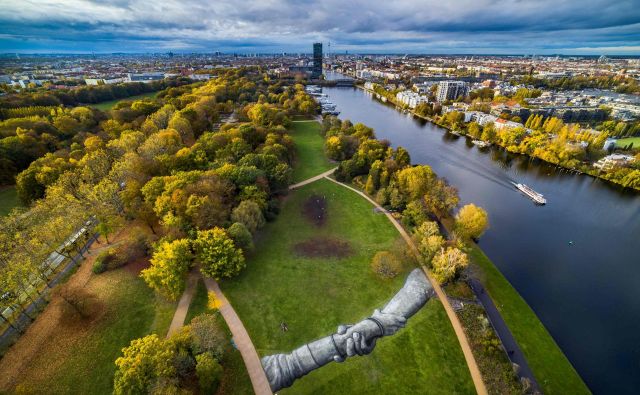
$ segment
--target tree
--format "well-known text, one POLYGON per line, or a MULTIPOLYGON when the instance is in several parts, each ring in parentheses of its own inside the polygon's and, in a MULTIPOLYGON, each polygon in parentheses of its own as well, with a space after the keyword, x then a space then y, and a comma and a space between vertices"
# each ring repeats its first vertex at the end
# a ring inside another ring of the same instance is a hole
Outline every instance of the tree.
POLYGON ((251 251, 254 247, 252 235, 243 223, 235 222, 227 229, 227 232, 236 245, 244 251, 251 251))
POLYGON ((246 266, 242 250, 236 247, 233 241, 223 229, 215 227, 213 229, 197 232, 197 236, 194 241, 194 245, 196 252, 196 257, 200 265, 200 270, 205 276, 212 277, 218 280, 223 277, 232 277, 236 275, 246 266))
POLYGON ((468 266, 469 262, 468 256, 458 248, 452 247, 448 247, 447 249, 441 248, 440 252, 436 254, 432 261, 433 274, 435 279, 440 283, 444 283, 456 277, 460 270, 468 266))
POLYGON ((221 362, 227 342, 225 333, 220 327, 215 315, 211 314, 203 314, 194 318, 190 324, 190 331, 192 338, 192 346, 194 353, 198 354, 203 353, 209 354, 221 362))
POLYGON ((133 340, 130 345, 122 350, 123 355, 115 360, 116 368, 114 383, 114 394, 138 394, 147 393, 154 381, 160 378, 172 378, 175 374, 175 369, 172 363, 175 352, 170 343, 159 338, 155 333, 142 338, 133 340))
POLYGON ((216 393, 223 371, 222 366, 209 353, 205 353, 196 356, 196 372, 201 390, 203 394, 212 394, 216 393))
POLYGON ((437 252, 440 250, 445 243, 445 239, 441 235, 437 223, 432 221, 424 221, 420 226, 415 229, 414 234, 414 239, 419 252, 424 263, 429 263, 437 252))
POLYGON ((160 243, 151 260, 151 266, 141 272, 141 276, 149 286, 159 293, 172 300, 176 300, 184 291, 185 283, 185 277, 191 265, 192 257, 190 242, 186 239, 180 239, 169 242, 167 241, 160 243))
POLYGON ((375 254, 372 260, 371 265, 372 270, 381 277, 389 279, 397 276, 402 270, 402 262, 394 255, 388 251, 380 251, 375 254))
POLYGON ((259 205, 255 202, 251 200, 244 200, 237 207, 232 210, 231 217, 231 221, 242 223, 252 234, 258 229, 265 225, 265 219, 259 205))
POLYGON ((458 212, 455 219, 455 227, 456 231, 461 237, 477 239, 481 236, 488 227, 488 216, 485 210, 473 204, 468 204, 461 208, 458 212))

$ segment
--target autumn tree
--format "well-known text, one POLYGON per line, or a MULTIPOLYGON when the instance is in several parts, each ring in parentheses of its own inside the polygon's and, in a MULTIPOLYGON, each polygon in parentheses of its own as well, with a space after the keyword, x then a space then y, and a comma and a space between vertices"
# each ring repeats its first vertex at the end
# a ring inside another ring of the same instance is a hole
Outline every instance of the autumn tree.
POLYGON ((193 243, 195 248, 197 261, 200 265, 200 269, 203 274, 209 277, 213 277, 217 280, 224 277, 232 277, 236 275, 246 266, 243 253, 241 249, 237 248, 233 241, 223 229, 215 227, 213 229, 197 232, 197 236, 193 243))
POLYGON ((371 267, 374 272, 381 277, 390 279, 396 277, 402 270, 402 263, 395 255, 388 251, 379 251, 374 256, 371 263, 371 267))
POLYGON ((184 290, 185 284, 185 278, 192 261, 192 256, 190 242, 186 239, 179 239, 170 242, 166 241, 160 243, 150 260, 151 266, 141 272, 141 276, 148 285, 159 293, 171 300, 175 300, 181 295, 184 290))
POLYGON ((434 277, 439 283, 444 283, 455 278, 460 271, 469 265, 469 258, 464 252, 457 248, 453 247, 449 247, 445 249, 443 248, 436 254, 432 261, 432 268, 434 277))
POLYGON ((440 232, 437 223, 432 221, 423 221, 415 230, 413 236, 422 259, 423 263, 429 263, 437 252, 444 246, 445 241, 440 232))
POLYGON ((175 374, 175 368, 172 363, 175 352, 170 343, 161 339, 156 334, 152 334, 145 337, 133 340, 130 345, 122 350, 123 355, 115 360, 116 369, 114 383, 114 394, 118 395, 123 394, 137 394, 148 393, 150 388, 154 382, 160 378, 172 378, 175 374))
POLYGON ((455 229, 457 234, 464 238, 478 239, 485 231, 488 227, 488 216, 485 210, 473 204, 468 204, 461 208, 458 212, 455 219, 455 229))

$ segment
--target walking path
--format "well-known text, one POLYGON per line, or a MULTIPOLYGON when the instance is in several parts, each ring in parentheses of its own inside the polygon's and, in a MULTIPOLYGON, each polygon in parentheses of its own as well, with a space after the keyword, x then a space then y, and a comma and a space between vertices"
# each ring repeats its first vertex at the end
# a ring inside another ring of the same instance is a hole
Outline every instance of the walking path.
MULTIPOLYGON (((461 324, 457 316, 446 295, 440 286, 438 282, 434 279, 426 268, 421 267, 429 279, 444 308, 456 334, 469 369, 476 391, 480 395, 484 395, 488 394, 487 390, 481 375, 480 370, 474 357, 468 340, 461 324)), ((419 253, 411 237, 396 219, 392 216, 390 212, 381 206, 364 193, 352 187, 335 180, 327 176, 323 177, 341 186, 351 190, 358 194, 374 205, 379 211, 384 213, 391 222, 396 228, 412 251, 417 256, 419 253)))
POLYGON ((189 273, 185 290, 179 301, 171 323, 166 336, 168 338, 183 326, 192 300, 196 289, 199 272, 198 268, 194 267, 189 273))
POLYGON ((254 391, 256 395, 271 395, 272 393, 265 373, 262 367, 259 356, 242 322, 229 302, 221 291, 217 282, 210 278, 204 278, 204 280, 207 290, 214 293, 219 310, 226 322, 233 336, 233 340, 235 344, 240 352, 243 359, 252 383, 254 391))
POLYGON ((338 168, 336 167, 333 168, 325 172, 313 177, 307 179, 295 184, 289 186, 289 190, 293 190, 308 184, 312 183, 330 175, 338 168))
POLYGON ((500 339, 511 362, 519 366, 518 376, 526 378, 530 381, 534 393, 539 392, 539 386, 532 371, 529 366, 523 353, 518 344, 489 295, 485 291, 483 285, 476 279, 470 279, 469 284, 476 296, 483 306, 489 318, 490 322, 500 339))

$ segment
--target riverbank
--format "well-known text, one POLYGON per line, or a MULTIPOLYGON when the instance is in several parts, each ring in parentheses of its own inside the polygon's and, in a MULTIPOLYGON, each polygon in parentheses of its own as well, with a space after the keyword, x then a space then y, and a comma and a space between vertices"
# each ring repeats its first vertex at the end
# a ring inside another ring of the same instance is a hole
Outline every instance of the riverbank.
MULTIPOLYGON (((573 367, 532 310, 505 279, 498 285, 509 289, 509 298, 494 297, 495 305, 513 305, 513 310, 521 309, 522 313, 510 320, 505 319, 509 326, 519 325, 527 330, 528 323, 532 325, 531 333, 526 333, 525 337, 532 340, 534 344, 539 342, 541 350, 546 350, 551 344, 554 349, 550 355, 554 358, 547 359, 545 354, 529 357, 530 358, 537 358, 556 372, 560 372, 560 377, 569 377, 565 381, 569 383, 570 391, 563 385, 563 381, 543 370, 536 371, 535 367, 540 364, 531 363, 536 378, 544 392, 553 393, 588 393, 586 386, 578 375, 573 367)), ((396 127, 392 136, 377 128, 376 135, 381 136, 388 140, 393 140, 396 136, 401 141, 409 136, 410 130, 396 127)), ((371 115, 371 109, 367 107, 368 111, 361 113, 357 119, 350 118, 354 123, 359 122, 367 125, 367 116, 375 120, 377 116, 371 115)), ((418 150, 431 146, 424 142, 413 141, 409 149, 418 150)), ((437 153, 447 159, 447 164, 451 165, 453 161, 451 155, 439 149, 437 153)), ((350 93, 345 93, 344 97, 341 97, 341 101, 351 103, 354 95, 350 93)), ((453 165, 458 169, 465 166, 465 162, 455 161, 453 165)), ((390 109, 383 112, 388 113, 379 115, 387 121, 389 112, 394 111, 390 109)), ((417 163, 430 164, 429 160, 423 160, 417 163)), ((371 100, 361 94, 357 94, 365 100, 371 100)), ((497 272, 493 263, 489 261, 490 266, 497 272)), ((359 180, 359 185, 364 185, 364 180, 359 180)), ((412 163, 416 163, 412 153, 412 163)), ((400 145, 392 144, 396 147, 400 145)))
MULTIPOLYGON (((629 181, 625 181, 627 178, 618 179, 614 179, 608 176, 613 173, 604 173, 600 170, 593 168, 592 165, 586 165, 579 168, 565 166, 562 163, 550 161, 542 157, 515 151, 510 151, 507 147, 496 142, 487 141, 480 138, 473 138, 473 140, 478 140, 483 141, 489 144, 493 144, 511 154, 518 155, 529 158, 535 159, 580 175, 587 175, 607 182, 611 184, 636 191, 640 191, 640 183, 629 181)), ((450 127, 440 122, 433 118, 419 114, 414 110, 398 104, 394 97, 381 96, 387 101, 380 100, 380 94, 361 85, 354 85, 366 92, 370 93, 384 104, 391 104, 399 111, 406 112, 419 119, 430 122, 439 127, 445 129, 449 132, 454 132, 458 135, 470 138, 464 130, 454 130, 450 127)))

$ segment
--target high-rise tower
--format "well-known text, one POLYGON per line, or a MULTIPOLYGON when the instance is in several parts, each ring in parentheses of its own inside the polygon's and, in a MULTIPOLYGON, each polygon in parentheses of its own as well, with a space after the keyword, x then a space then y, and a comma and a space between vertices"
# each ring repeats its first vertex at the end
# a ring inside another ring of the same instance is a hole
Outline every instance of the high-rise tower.
POLYGON ((319 79, 322 75, 323 53, 322 47, 322 43, 313 43, 313 60, 312 79, 319 79))

